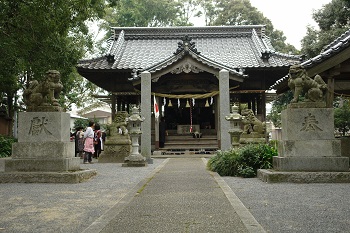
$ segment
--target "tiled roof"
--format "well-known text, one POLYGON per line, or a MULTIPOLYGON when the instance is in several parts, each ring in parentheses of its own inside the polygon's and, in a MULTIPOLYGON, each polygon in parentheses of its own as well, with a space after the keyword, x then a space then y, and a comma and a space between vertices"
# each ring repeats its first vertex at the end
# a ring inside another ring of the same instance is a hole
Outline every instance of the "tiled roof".
POLYGON ((108 62, 106 57, 80 61, 77 67, 88 69, 117 69, 122 70, 143 69, 154 66, 172 57, 177 48, 181 38, 187 35, 191 37, 193 42, 195 42, 197 51, 209 61, 214 61, 224 67, 228 67, 231 69, 269 67, 279 67, 288 66, 298 63, 300 59, 299 56, 288 55, 276 52, 272 47, 268 38, 264 34, 264 26, 259 25, 253 26, 233 26, 211 27, 178 27, 156 28, 112 28, 114 35, 110 40, 109 51, 110 56, 115 58, 108 62), (262 59, 262 55, 265 51, 270 55, 268 60, 262 59))
MULTIPOLYGON (((324 47, 324 48, 320 54, 312 58, 301 63, 301 65, 307 69, 311 68, 323 62, 333 56, 337 54, 347 48, 350 47, 350 29, 343 34, 328 45, 324 47)), ((288 77, 288 74, 275 82, 270 88, 271 89, 278 89, 280 85, 284 86, 287 81, 288 77)))

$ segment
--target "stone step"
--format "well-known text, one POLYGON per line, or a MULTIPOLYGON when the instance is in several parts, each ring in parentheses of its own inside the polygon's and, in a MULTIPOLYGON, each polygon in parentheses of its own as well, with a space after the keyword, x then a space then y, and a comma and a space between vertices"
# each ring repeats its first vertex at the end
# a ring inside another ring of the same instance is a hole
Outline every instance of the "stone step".
MULTIPOLYGON (((196 138, 191 135, 168 135, 170 136, 166 136, 166 140, 169 141, 173 141, 184 140, 199 139, 197 138, 196 138)), ((204 139, 213 140, 217 140, 217 136, 215 135, 203 135, 199 138, 202 140, 204 139)))
POLYGON ((166 145, 162 148, 159 149, 166 149, 164 150, 171 149, 183 149, 187 150, 190 149, 194 150, 209 149, 218 149, 218 145, 217 144, 213 145, 210 145, 207 144, 203 145, 166 145))
POLYGON ((187 141, 167 141, 163 144, 166 146, 177 145, 191 145, 195 146, 212 145, 218 145, 218 144, 217 140, 189 140, 187 141))

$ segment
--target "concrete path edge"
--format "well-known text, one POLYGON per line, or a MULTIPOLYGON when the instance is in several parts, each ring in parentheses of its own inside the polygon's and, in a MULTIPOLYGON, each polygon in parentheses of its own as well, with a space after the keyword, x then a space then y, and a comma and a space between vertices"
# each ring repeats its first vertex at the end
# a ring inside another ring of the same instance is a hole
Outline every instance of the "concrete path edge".
MULTIPOLYGON (((210 171, 211 174, 219 185, 220 187, 223 191, 227 198, 238 215, 249 232, 254 233, 266 233, 266 232, 263 228, 249 211, 235 194, 232 190, 227 184, 221 177, 218 173, 210 171)), ((202 159, 203 162, 206 166, 207 162, 207 159, 203 158, 202 159)))

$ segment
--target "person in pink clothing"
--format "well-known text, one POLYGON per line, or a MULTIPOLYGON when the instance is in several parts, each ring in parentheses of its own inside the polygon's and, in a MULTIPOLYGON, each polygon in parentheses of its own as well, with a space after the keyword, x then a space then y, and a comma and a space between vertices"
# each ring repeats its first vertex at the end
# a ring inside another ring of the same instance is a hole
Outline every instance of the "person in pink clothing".
POLYGON ((86 130, 84 133, 84 150, 85 154, 84 159, 84 163, 88 163, 86 162, 92 163, 92 153, 93 155, 95 151, 94 148, 94 131, 95 123, 92 121, 90 121, 86 130))

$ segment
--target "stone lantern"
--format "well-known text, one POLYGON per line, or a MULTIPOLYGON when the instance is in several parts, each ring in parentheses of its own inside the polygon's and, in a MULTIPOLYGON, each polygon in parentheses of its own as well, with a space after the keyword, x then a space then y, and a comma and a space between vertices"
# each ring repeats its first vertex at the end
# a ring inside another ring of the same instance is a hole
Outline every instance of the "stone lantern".
POLYGON ((129 134, 131 139, 132 145, 132 149, 131 154, 127 157, 125 158, 125 162, 122 166, 132 166, 137 167, 142 166, 146 166, 146 158, 142 156, 139 152, 139 138, 142 133, 141 128, 141 124, 144 120, 144 118, 140 116, 139 110, 137 107, 133 107, 131 116, 127 118, 127 120, 129 128, 129 134))
POLYGON ((232 147, 237 147, 240 145, 239 140, 240 142, 240 137, 243 132, 242 128, 241 130, 241 125, 242 117, 238 112, 238 106, 234 105, 232 107, 232 113, 228 116, 225 117, 226 120, 230 121, 230 128, 228 132, 231 136, 231 143, 232 147))

